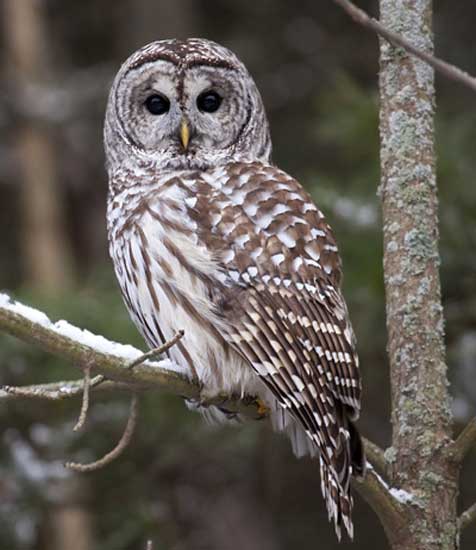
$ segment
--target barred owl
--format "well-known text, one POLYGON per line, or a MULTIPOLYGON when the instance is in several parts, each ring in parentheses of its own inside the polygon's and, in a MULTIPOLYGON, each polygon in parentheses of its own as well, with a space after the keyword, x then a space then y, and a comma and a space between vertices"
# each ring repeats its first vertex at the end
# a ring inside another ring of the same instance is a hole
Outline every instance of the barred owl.
MULTIPOLYGON (((168 353, 198 381, 207 397, 221 393, 256 395, 268 409, 273 427, 288 434, 296 455, 315 455, 320 463, 321 487, 329 515, 340 538, 341 526, 353 537, 351 475, 362 475, 365 461, 360 437, 352 422, 359 416, 361 387, 354 337, 341 289, 341 263, 334 237, 320 210, 299 183, 272 163, 269 127, 260 95, 247 69, 230 50, 205 39, 155 41, 136 52, 121 66, 110 92, 104 130, 109 186, 107 222, 111 256, 124 299, 132 318, 150 347, 158 346, 183 328, 185 337, 168 353)), ((218 408, 202 408, 206 415, 226 419, 228 411, 218 408)))

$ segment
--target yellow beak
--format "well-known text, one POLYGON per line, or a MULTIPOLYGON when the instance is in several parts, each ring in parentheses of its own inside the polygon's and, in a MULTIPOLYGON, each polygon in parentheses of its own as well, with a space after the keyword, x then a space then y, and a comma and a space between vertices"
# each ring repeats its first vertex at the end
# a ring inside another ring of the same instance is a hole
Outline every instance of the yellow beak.
POLYGON ((184 150, 187 150, 189 142, 190 136, 190 132, 186 119, 182 119, 180 129, 180 137, 184 150))

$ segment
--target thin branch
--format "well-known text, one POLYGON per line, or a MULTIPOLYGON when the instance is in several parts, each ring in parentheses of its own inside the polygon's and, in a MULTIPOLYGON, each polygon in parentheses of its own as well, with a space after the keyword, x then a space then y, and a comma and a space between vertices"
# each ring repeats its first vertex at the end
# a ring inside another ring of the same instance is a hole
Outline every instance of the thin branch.
POLYGON ((406 521, 405 518, 405 506, 398 500, 394 496, 386 483, 379 475, 370 463, 367 461, 366 476, 361 480, 354 478, 353 486, 372 508, 378 516, 390 541, 398 540, 401 535, 404 531, 406 521))
POLYGON ((386 460, 384 452, 378 445, 367 439, 363 438, 364 447, 366 456, 368 457, 371 464, 376 467, 381 474, 387 474, 387 468, 388 464, 386 460))
POLYGON ((363 10, 359 8, 348 0, 334 0, 353 20, 368 29, 376 33, 385 39, 394 46, 403 48, 411 54, 427 63, 440 73, 448 78, 463 84, 476 92, 476 78, 457 67, 415 47, 414 45, 402 36, 389 30, 377 20, 371 17, 363 10))
POLYGON ((460 531, 462 531, 471 524, 471 523, 476 522, 476 503, 473 504, 473 505, 469 507, 466 511, 462 513, 459 519, 459 525, 460 531))
POLYGON ((471 448, 476 447, 476 416, 469 421, 469 422, 457 438, 453 445, 451 450, 454 454, 455 458, 460 462, 464 459, 466 455, 470 450, 471 448))
POLYGON ((73 431, 79 431, 84 425, 86 421, 87 415, 89 408, 89 399, 91 384, 91 369, 92 365, 90 363, 84 367, 83 390, 83 395, 81 408, 77 423, 73 428, 73 431))
POLYGON ((153 359, 157 357, 172 347, 184 336, 184 330, 179 330, 175 336, 171 339, 160 346, 156 348, 150 350, 144 353, 136 359, 131 362, 127 367, 127 368, 132 370, 137 366, 143 363, 149 359, 153 359))
POLYGON ((121 438, 116 446, 111 451, 95 462, 84 464, 73 462, 66 462, 64 466, 78 472, 87 472, 96 470, 104 467, 120 456, 130 443, 132 437, 137 423, 138 407, 138 397, 136 393, 134 393, 131 400, 130 411, 126 427, 121 438))
MULTIPOLYGON (((78 380, 62 381, 51 383, 23 386, 7 386, 9 385, 0 386, 0 400, 13 400, 22 398, 35 399, 40 399, 52 401, 60 401, 71 398, 83 393, 84 389, 84 379, 78 380)), ((109 381, 102 384, 101 389, 125 389, 125 388, 125 384, 109 381)), ((105 380, 103 375, 98 375, 91 379, 90 386, 92 389, 105 380)), ((132 387, 127 384, 126 388, 129 389, 132 387)))

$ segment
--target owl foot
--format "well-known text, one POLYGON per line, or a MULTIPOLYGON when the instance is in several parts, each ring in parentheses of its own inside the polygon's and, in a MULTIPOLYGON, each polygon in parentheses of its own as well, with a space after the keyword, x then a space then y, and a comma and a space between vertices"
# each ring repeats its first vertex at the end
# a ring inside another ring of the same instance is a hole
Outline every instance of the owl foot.
POLYGON ((269 414, 270 410, 270 409, 261 399, 257 398, 256 400, 256 404, 258 405, 257 411, 260 416, 266 416, 269 414))
POLYGON ((200 396, 198 400, 199 405, 202 407, 214 406, 218 406, 227 401, 227 397, 221 394, 216 391, 212 391, 202 388, 201 388, 200 392, 200 396))

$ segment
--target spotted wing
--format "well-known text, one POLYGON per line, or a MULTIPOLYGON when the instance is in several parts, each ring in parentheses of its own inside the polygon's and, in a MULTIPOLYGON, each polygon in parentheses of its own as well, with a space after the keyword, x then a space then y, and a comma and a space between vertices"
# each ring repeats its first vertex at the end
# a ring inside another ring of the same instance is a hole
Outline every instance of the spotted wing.
POLYGON ((320 452, 322 486, 330 517, 334 519, 337 531, 342 523, 352 533, 350 482, 352 471, 351 433, 354 429, 350 419, 357 418, 360 407, 360 379, 352 332, 345 304, 340 289, 340 260, 331 230, 308 195, 297 182, 276 168, 255 163, 238 164, 228 167, 225 181, 208 200, 207 215, 210 221, 210 245, 214 243, 221 258, 226 287, 220 291, 219 307, 224 318, 229 340, 235 349, 244 356, 277 398, 279 403, 299 422, 320 452))

